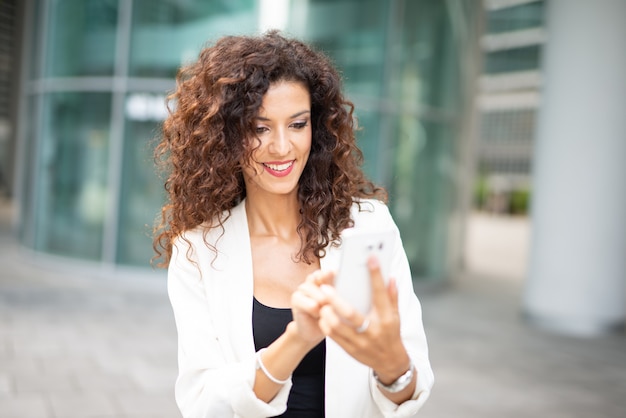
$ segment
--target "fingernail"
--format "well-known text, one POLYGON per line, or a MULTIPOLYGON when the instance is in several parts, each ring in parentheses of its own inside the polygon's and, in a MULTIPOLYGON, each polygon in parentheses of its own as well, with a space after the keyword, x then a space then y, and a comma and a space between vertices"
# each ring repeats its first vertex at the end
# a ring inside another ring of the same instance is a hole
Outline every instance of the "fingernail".
POLYGON ((379 266, 379 264, 378 260, 376 256, 373 255, 369 257, 368 262, 368 266, 372 269, 380 267, 379 266))

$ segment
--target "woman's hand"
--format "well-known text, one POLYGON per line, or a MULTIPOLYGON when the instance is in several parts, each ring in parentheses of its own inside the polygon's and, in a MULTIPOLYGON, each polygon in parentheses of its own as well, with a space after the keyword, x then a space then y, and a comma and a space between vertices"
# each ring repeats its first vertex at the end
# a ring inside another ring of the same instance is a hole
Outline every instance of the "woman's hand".
MULTIPOLYGON (((331 285, 321 285, 321 291, 327 295, 327 302, 319 311, 319 326, 322 332, 334 340, 349 354, 357 360, 373 369, 381 382, 389 384, 401 376, 409 369, 411 361, 401 339, 400 328, 400 318, 398 306, 398 293, 395 280, 390 279, 387 287, 384 282, 377 259, 373 256, 368 261, 368 266, 371 278, 372 294, 372 309, 365 316, 339 297, 331 285)), ((386 394, 387 397, 398 403, 409 398, 415 386, 413 382, 406 390, 396 394, 386 394)))
POLYGON ((301 338, 314 346, 321 342, 325 336, 319 325, 320 313, 321 308, 328 302, 328 297, 326 293, 322 292, 320 286, 331 284, 335 273, 329 271, 325 271, 317 270, 307 276, 305 280, 292 295, 291 302, 293 317, 297 332, 301 338))

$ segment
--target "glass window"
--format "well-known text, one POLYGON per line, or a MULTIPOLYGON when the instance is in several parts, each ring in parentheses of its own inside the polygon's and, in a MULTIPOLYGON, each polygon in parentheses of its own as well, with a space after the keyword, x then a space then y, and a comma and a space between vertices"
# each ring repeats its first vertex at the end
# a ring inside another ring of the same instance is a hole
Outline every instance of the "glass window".
POLYGON ((311 42, 319 49, 329 55, 342 74, 346 94, 356 105, 355 113, 361 130, 357 134, 357 140, 365 158, 364 169, 370 178, 376 181, 382 181, 385 175, 380 169, 378 156, 381 149, 387 145, 380 143, 380 102, 385 93, 384 88, 385 54, 387 27, 388 3, 375 0, 366 0, 362 1, 346 0, 331 1, 325 0, 314 0, 309 2, 293 2, 289 31, 295 33, 311 42), (305 22, 300 21, 296 16, 306 16, 305 22))
POLYGON ((19 235, 23 242, 29 246, 33 246, 33 238, 35 234, 36 226, 32 220, 34 219, 34 195, 35 173, 32 169, 35 165, 35 161, 38 151, 36 137, 40 124, 38 108, 38 96, 28 96, 26 106, 31 117, 28 123, 24 124, 24 157, 23 166, 16 165, 16 170, 20 170, 23 177, 23 187, 21 191, 20 208, 21 221, 19 227, 19 235))
POLYGON ((459 193, 456 183, 459 139, 457 128, 462 109, 460 62, 463 47, 461 43, 468 39, 467 34, 453 33, 463 29, 453 27, 452 18, 467 12, 461 3, 425 0, 416 2, 406 2, 400 18, 402 23, 398 25, 399 40, 394 57, 393 77, 391 94, 397 110, 392 119, 392 130, 389 136, 393 138, 392 183, 389 188, 391 209, 400 228, 413 274, 421 279, 440 280, 449 274, 450 246, 452 233, 450 220, 458 206, 453 197, 459 193))
POLYGON ((378 182, 382 177, 383 173, 379 164, 380 160, 377 156, 381 155, 381 148, 387 145, 377 140, 380 130, 380 116, 377 112, 369 110, 356 108, 355 113, 359 129, 356 133, 357 143, 364 156, 363 169, 366 174, 369 178, 378 182))
POLYGON ((451 256, 448 251, 452 232, 450 219, 458 206, 453 197, 458 191, 455 183, 458 140, 457 128, 461 111, 460 55, 466 47, 462 43, 470 40, 466 33, 460 33, 465 27, 454 27, 453 18, 469 18, 469 9, 463 3, 432 0, 393 2, 341 0, 313 0, 308 2, 293 2, 292 16, 307 16, 304 25, 289 27, 292 31, 312 41, 332 58, 343 74, 346 92, 356 105, 355 113, 362 129, 357 133, 359 145, 365 156, 364 170, 373 180, 385 184, 390 192, 390 208, 400 228, 414 276, 423 279, 440 280, 449 273, 451 256), (306 13, 298 9, 306 6, 306 13))
POLYGON ((100 0, 96 1, 74 0, 51 0, 49 4, 50 10, 48 22, 46 53, 46 75, 51 77, 92 76, 112 75, 114 66, 118 4, 118 0, 100 0))
POLYGON ((454 195, 458 193, 454 179, 456 175, 455 136, 451 125, 433 122, 421 121, 413 117, 407 116, 398 118, 394 136, 397 140, 393 163, 394 181, 390 191, 391 197, 391 208, 402 235, 404 244, 413 274, 422 279, 435 280, 442 279, 448 272, 449 221, 455 206, 454 195))
POLYGON ((43 119, 39 148, 38 185, 36 216, 37 227, 35 249, 57 254, 95 260, 101 259, 102 236, 109 195, 107 180, 107 169, 109 150, 109 133, 111 98, 109 93, 52 93, 44 96, 43 119))
POLYGON ((41 21, 42 17, 41 13, 42 5, 42 0, 31 2, 31 13, 24 25, 28 28, 29 34, 24 37, 24 41, 29 43, 24 49, 23 47, 22 53, 26 54, 28 61, 28 68, 24 73, 28 75, 31 79, 39 78, 41 75, 41 65, 40 61, 41 55, 41 48, 42 26, 41 21))
POLYGON ((129 72, 131 76, 146 77, 173 78, 182 64, 195 60, 202 46, 222 35, 254 31, 257 26, 256 2, 252 0, 221 1, 217 0, 195 1, 153 0, 134 0, 133 4, 130 67, 129 72))
MULTIPOLYGON (((306 34, 303 35, 319 48, 333 58, 335 65, 340 68, 344 79, 344 86, 347 93, 351 96, 362 98, 369 97, 379 98, 383 92, 384 61, 386 41, 387 3, 374 0, 366 0, 357 2, 352 0, 326 1, 315 0, 308 3, 307 8, 306 34)), ((294 32, 302 32, 303 28, 294 26, 289 28, 294 32)), ((297 2, 291 14, 299 15, 297 2)))
POLYGON ((121 187, 120 214, 118 240, 118 262, 122 264, 133 265, 148 267, 151 259, 154 254, 152 247, 152 229, 156 216, 165 199, 165 193, 162 180, 156 175, 153 155, 153 151, 159 132, 159 126, 165 115, 165 99, 163 95, 135 93, 127 96, 125 109, 126 119, 126 127, 124 145, 124 160, 122 169, 124 174, 121 187))
POLYGON ((494 74, 508 72, 535 70, 539 67, 541 48, 539 45, 530 46, 493 52, 486 54, 485 59, 485 72, 489 74, 494 74))
POLYGON ((506 109, 502 110, 492 111, 482 113, 481 128, 482 140, 489 143, 506 142, 516 142, 520 143, 529 142, 533 139, 535 130, 537 114, 536 109, 506 109))
POLYGON ((487 12, 486 32, 492 34, 540 27, 544 25, 544 1, 537 1, 524 4, 495 10, 487 12))
POLYGON ((451 17, 453 13, 449 8, 459 8, 460 6, 453 3, 447 6, 445 2, 426 0, 428 1, 406 2, 400 18, 403 22, 398 25, 399 41, 394 56, 394 76, 392 80, 392 89, 394 100, 406 111, 414 112, 419 109, 435 108, 439 111, 447 108, 455 112, 458 108, 459 79, 458 72, 459 65, 458 60, 459 47, 453 42, 451 17))
MULTIPOLYGON (((47 92, 50 83, 39 83, 28 106, 40 121, 26 126, 28 171, 25 175, 23 241, 38 250, 61 255, 101 261, 105 220, 117 219, 116 263, 148 267, 152 254, 151 228, 164 199, 163 182, 155 175, 152 151, 163 115, 163 93, 154 93, 168 83, 160 79, 173 79, 180 66, 196 59, 201 47, 225 34, 256 33, 265 14, 258 0, 92 0, 33 0, 33 19, 41 14, 43 24, 36 23, 34 30, 43 30, 32 50, 36 78, 99 76, 113 81, 114 69, 128 60, 128 70, 129 82, 130 91, 101 93, 87 92, 47 92), (122 144, 122 166, 109 166, 111 112, 124 118, 124 138, 113 138, 122 144), (119 30, 118 14, 128 12, 121 21, 130 22, 129 57, 119 57, 115 47, 119 30), (112 109, 112 94, 127 95, 122 108, 112 109), (121 170, 121 184, 108 184, 109 170, 121 170), (119 198, 119 213, 109 214, 112 192, 119 198)), ((451 220, 457 207, 455 182, 461 97, 460 58, 467 47, 471 8, 478 10, 467 2, 428 0, 383 2, 378 0, 290 0, 286 33, 305 39, 327 53, 342 72, 346 94, 354 103, 360 128, 356 139, 365 156, 364 169, 370 178, 385 185, 390 193, 390 207, 400 228, 414 274, 419 278, 442 279, 449 273, 451 220)))

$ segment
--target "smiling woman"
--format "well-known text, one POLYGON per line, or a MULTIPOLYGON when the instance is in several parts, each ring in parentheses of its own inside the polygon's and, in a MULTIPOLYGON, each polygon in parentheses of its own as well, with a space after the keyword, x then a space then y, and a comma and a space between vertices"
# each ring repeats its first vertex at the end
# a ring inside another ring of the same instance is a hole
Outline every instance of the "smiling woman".
POLYGON ((258 37, 228 36, 202 51, 197 62, 181 70, 173 99, 177 102, 163 126, 163 137, 155 153, 167 174, 165 185, 169 195, 155 239, 155 249, 168 267, 168 289, 177 324, 179 344, 179 372, 175 396, 184 417, 413 417, 429 395, 433 381, 419 303, 414 293, 409 266, 397 228, 385 204, 386 193, 367 179, 361 171, 362 154, 355 144, 352 104, 343 97, 340 77, 327 58, 307 45, 273 31, 258 37), (370 277, 372 299, 370 312, 361 313, 334 292, 333 280, 344 231, 348 228, 376 229, 383 227, 393 229, 393 255, 389 281, 383 278, 376 258, 367 259, 370 277))
POLYGON ((271 85, 264 97, 257 118, 256 135, 259 142, 252 155, 252 159, 243 166, 243 173, 248 199, 256 199, 252 194, 264 194, 266 199, 273 199, 273 194, 283 195, 290 195, 290 199, 297 200, 297 188, 299 179, 306 165, 311 147, 310 106, 310 95, 306 86, 298 82, 281 81, 271 85), (297 109, 296 113, 292 112, 297 109))

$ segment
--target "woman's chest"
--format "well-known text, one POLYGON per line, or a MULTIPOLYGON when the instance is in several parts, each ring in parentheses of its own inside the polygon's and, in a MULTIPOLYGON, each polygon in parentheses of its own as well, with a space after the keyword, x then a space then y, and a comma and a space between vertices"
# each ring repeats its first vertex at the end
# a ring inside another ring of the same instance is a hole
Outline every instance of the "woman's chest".
POLYGON ((306 279, 307 275, 320 268, 317 258, 314 263, 309 264, 297 258, 298 246, 288 243, 282 243, 277 240, 263 239, 253 239, 251 243, 252 255, 252 265, 254 284, 254 296, 265 305, 276 307, 289 307, 291 295, 297 288, 306 279))

